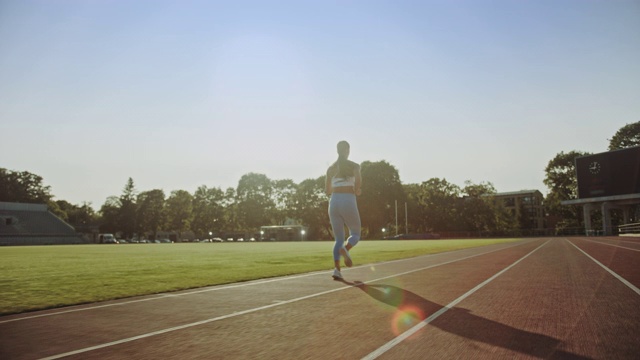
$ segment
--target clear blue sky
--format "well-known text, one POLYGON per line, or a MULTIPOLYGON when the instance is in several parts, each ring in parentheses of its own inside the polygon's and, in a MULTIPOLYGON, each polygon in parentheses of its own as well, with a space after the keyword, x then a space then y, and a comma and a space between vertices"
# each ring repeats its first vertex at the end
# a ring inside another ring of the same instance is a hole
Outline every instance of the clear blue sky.
POLYGON ((542 181, 546 164, 560 151, 606 152, 608 141, 623 125, 640 121, 640 4, 637 0, 467 1, 250 1, 0 0, 0 167, 41 175, 56 197, 77 204, 88 201, 98 210, 109 195, 119 195, 130 176, 140 192, 153 189, 194 191, 198 186, 234 188, 242 175, 254 171, 275 179, 301 180, 319 177, 336 157, 335 144, 343 138, 351 143, 354 162, 386 160, 398 169, 402 183, 419 183, 438 176, 462 187, 465 180, 493 183, 498 191, 547 190, 542 181))

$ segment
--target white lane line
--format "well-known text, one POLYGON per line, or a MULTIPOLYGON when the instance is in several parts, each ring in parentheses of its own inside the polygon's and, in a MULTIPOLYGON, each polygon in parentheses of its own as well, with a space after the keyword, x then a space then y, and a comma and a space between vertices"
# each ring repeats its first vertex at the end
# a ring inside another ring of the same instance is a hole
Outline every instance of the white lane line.
POLYGON ((320 274, 317 272, 300 275, 296 275, 287 277, 283 277, 265 280, 228 285, 224 285, 213 288, 204 289, 180 293, 175 294, 169 293, 161 294, 143 299, 131 300, 115 303, 92 306, 48 313, 11 319, 0 321, 0 324, 24 320, 70 313, 97 309, 109 307, 126 305, 134 303, 142 302, 189 295, 206 292, 225 290, 234 288, 280 281, 287 279, 293 279, 320 274))
POLYGON ((628 287, 639 295, 640 295, 640 289, 632 284, 621 276, 616 273, 600 262, 594 258, 577 246, 570 241, 566 240, 568 242, 593 261, 604 269, 628 287))
MULTIPOLYGON (((603 241, 620 242, 628 243, 637 245, 640 244, 640 238, 637 239, 639 240, 632 240, 627 237, 620 237, 620 236, 617 238, 603 238, 595 237, 599 240, 603 241), (629 240, 624 240, 624 239, 628 239, 629 240)), ((579 238, 583 239, 585 238, 581 237, 579 238)))
POLYGON ((255 312, 295 302, 304 300, 342 290, 350 287, 342 287, 340 288, 334 289, 302 297, 260 307, 237 312, 213 318, 169 328, 132 337, 81 349, 69 352, 42 358, 39 360, 49 360, 62 358, 108 347, 133 341, 184 329, 209 323, 255 312))
MULTIPOLYGON (((155 296, 147 297, 142 299, 130 300, 114 303, 77 308, 51 312, 35 315, 20 317, 4 320, 0 320, 0 324, 32 319, 51 316, 103 308, 126 305, 134 303, 164 299, 168 297, 177 297, 190 295, 208 292, 225 290, 242 287, 265 284, 269 283, 318 275, 326 274, 327 271, 313 272, 304 274, 251 281, 227 285, 222 285, 195 290, 176 293, 169 293, 159 294, 155 296)), ((378 266, 398 262, 412 260, 416 258, 411 258, 407 259, 399 259, 373 264, 367 264, 354 267, 351 269, 356 269, 373 265, 378 266)), ((431 257, 469 250, 477 248, 466 248, 464 249, 424 255, 424 257, 431 257)), ((525 244, 529 242, 518 242, 515 246, 525 244)), ((499 251, 500 249, 492 251, 499 251)))
POLYGON ((154 297, 129 301, 115 304, 110 304, 94 306, 83 308, 66 310, 43 314, 28 316, 16 318, 5 320, 0 321, 0 325, 1 324, 19 321, 37 318, 50 316, 75 312, 108 307, 128 304, 147 301, 154 300, 165 297, 166 296, 158 296, 154 297))
POLYGON ((42 360, 51 360, 79 354, 112 346, 171 332, 201 325, 263 310, 312 298, 347 289, 364 284, 370 283, 408 274, 472 258, 530 243, 529 241, 507 247, 464 257, 425 267, 383 277, 371 280, 354 285, 350 285, 309 295, 288 300, 281 300, 280 302, 238 312, 182 325, 140 335, 115 341, 51 356, 39 359, 42 360))
POLYGON ((640 241, 631 241, 621 240, 617 240, 621 243, 626 243, 638 245, 640 244, 640 241))
POLYGON ((552 240, 547 240, 546 242, 512 264, 478 285, 461 296, 448 304, 421 322, 398 336, 366 356, 361 359, 365 360, 372 360, 377 358, 394 347, 420 330, 446 312, 487 284, 519 263, 552 240))
POLYGON ((636 249, 623 246, 616 245, 598 241, 590 240, 582 238, 580 240, 591 242, 603 245, 616 247, 634 251, 640 251, 640 249, 636 249))

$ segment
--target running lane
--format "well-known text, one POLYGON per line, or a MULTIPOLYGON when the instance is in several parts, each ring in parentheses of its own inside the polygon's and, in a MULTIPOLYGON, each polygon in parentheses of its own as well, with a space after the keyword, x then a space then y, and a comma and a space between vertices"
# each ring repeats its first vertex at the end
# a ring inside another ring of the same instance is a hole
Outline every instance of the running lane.
MULTIPOLYGON (((600 266, 565 239, 554 239, 462 301, 407 339, 394 346, 377 358, 385 359, 458 358, 509 359, 513 358, 578 359, 635 359, 640 352, 640 296, 631 288, 600 266)), ((417 301, 429 301, 423 297, 417 301)))
POLYGON ((624 237, 618 238, 600 238, 586 237, 584 238, 569 238, 568 240, 577 247, 631 283, 636 287, 640 288, 640 242, 636 241, 631 241, 624 237))

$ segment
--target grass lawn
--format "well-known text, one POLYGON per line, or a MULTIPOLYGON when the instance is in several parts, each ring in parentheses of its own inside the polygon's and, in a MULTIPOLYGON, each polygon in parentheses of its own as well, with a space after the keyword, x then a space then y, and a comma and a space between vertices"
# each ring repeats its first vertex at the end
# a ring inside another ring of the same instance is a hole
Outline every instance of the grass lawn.
MULTIPOLYGON (((0 314, 7 314, 156 293, 321 270, 329 270, 333 268, 332 252, 333 242, 300 242, 290 243, 279 242, 275 243, 197 243, 47 246, 0 247, 0 314)), ((513 241, 518 239, 483 239, 479 240, 379 241, 363 241, 351 251, 356 265, 513 241)))

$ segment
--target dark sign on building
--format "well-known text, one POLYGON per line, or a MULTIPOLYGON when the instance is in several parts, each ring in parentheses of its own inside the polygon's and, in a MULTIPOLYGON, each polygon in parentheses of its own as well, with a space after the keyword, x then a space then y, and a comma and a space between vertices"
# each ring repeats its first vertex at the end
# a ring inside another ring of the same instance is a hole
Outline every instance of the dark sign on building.
POLYGON ((640 146, 585 156, 579 157, 575 159, 578 184, 578 198, 590 198, 640 193, 640 146))

